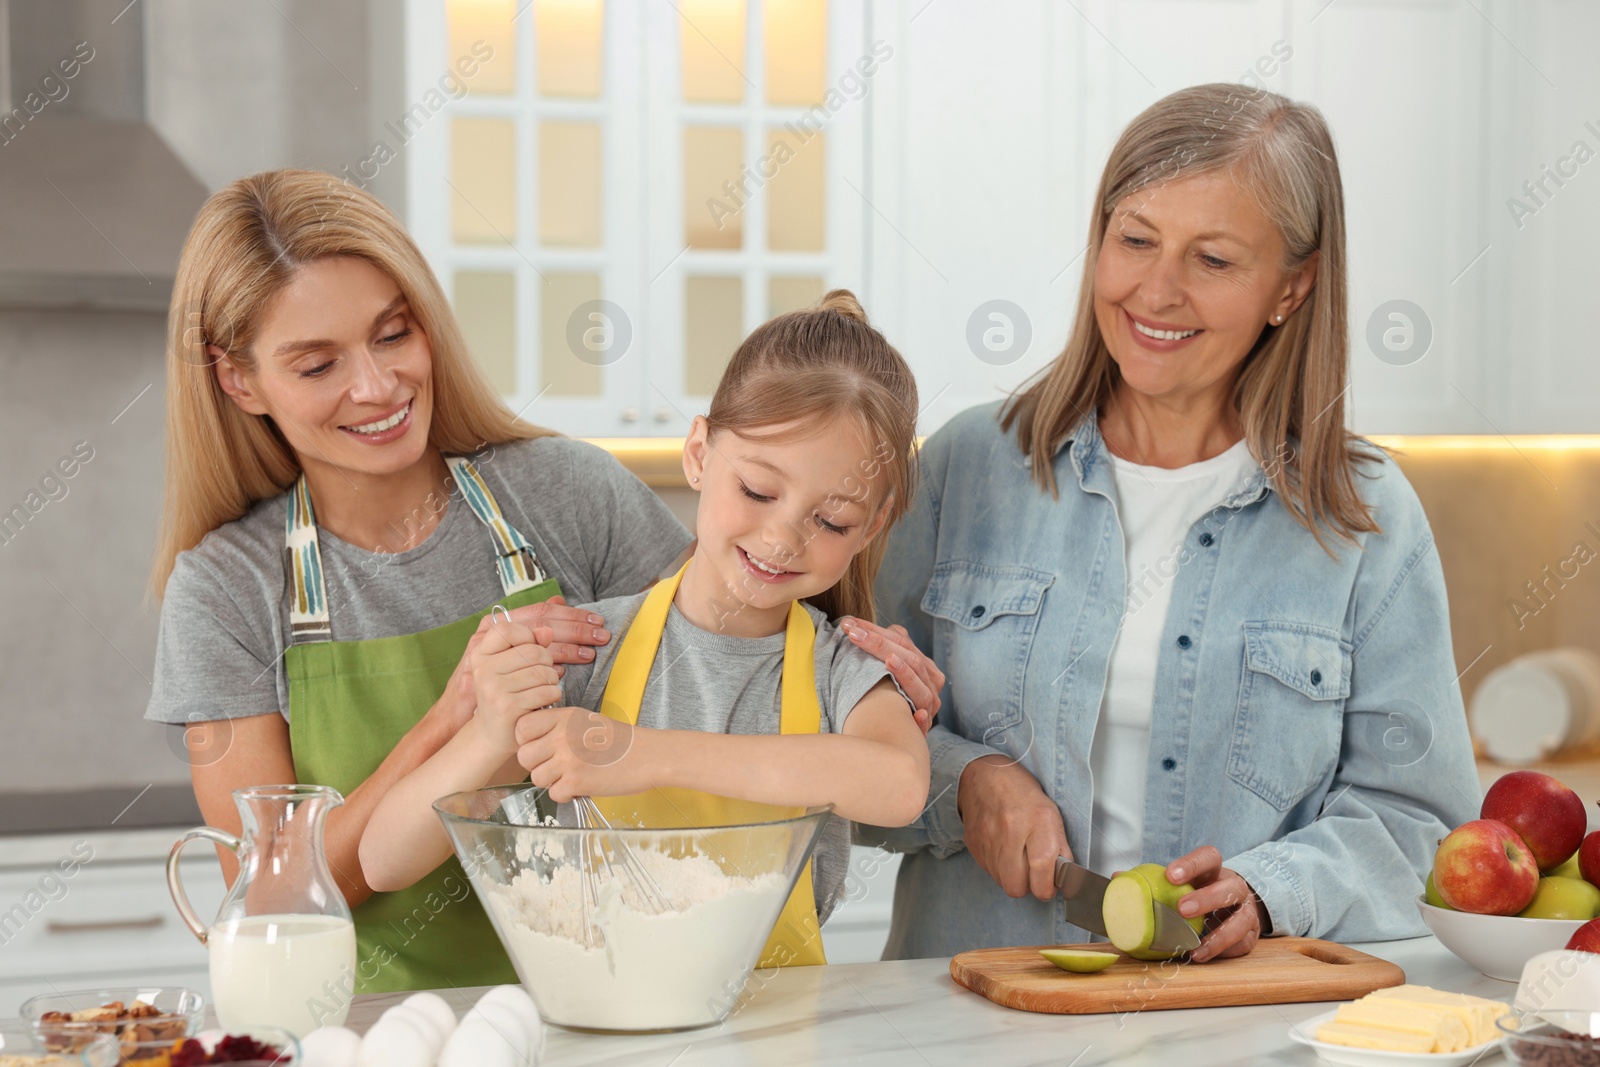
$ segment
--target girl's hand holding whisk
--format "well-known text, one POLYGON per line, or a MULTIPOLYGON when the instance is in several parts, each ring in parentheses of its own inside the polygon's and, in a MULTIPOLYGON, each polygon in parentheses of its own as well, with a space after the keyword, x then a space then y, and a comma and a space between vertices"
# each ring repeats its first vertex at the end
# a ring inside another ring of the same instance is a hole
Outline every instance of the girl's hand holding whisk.
POLYGON ((470 653, 473 684, 477 700, 474 725, 495 748, 509 756, 518 748, 515 736, 517 720, 527 712, 562 702, 560 679, 548 647, 554 637, 548 626, 532 629, 498 610, 486 619, 482 638, 470 653))
POLYGON ((619 796, 642 792, 656 785, 650 774, 651 761, 632 749, 655 731, 636 727, 580 707, 559 707, 525 713, 516 723, 517 762, 529 772, 532 785, 546 788, 552 800, 563 803, 577 796, 619 796))

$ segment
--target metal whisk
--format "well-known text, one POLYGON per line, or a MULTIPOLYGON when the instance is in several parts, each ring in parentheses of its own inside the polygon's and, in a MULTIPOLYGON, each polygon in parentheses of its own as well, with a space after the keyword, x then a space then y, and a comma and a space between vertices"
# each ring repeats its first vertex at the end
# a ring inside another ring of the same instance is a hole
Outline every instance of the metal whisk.
MULTIPOLYGON (((580 860, 583 870, 582 902, 586 945, 594 948, 596 930, 595 913, 599 906, 600 870, 602 864, 610 877, 617 878, 619 866, 634 888, 635 894, 652 914, 660 914, 672 908, 670 901, 629 844, 619 836, 614 837, 617 856, 615 861, 595 836, 586 834, 580 840, 580 860)), ((612 830, 612 826, 591 797, 578 795, 573 802, 579 826, 591 830, 612 830)))

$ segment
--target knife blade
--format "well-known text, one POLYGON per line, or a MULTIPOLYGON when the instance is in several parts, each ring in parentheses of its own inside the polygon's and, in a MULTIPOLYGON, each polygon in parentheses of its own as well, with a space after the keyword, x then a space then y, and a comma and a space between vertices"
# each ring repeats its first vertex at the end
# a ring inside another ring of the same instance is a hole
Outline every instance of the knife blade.
POLYGON ((1151 949, 1160 952, 1190 952, 1199 947, 1200 938, 1186 920, 1174 909, 1166 904, 1157 902, 1154 906, 1155 928, 1151 949))
MULTIPOLYGON (((1106 934, 1103 916, 1103 899, 1110 880, 1063 857, 1058 857, 1055 875, 1055 885, 1063 900, 1063 913, 1068 922, 1102 936, 1106 934)), ((1199 937, 1182 916, 1168 905, 1152 901, 1155 925, 1154 935, 1150 948, 1155 951, 1176 953, 1192 951, 1200 945, 1199 937)))
POLYGON ((1109 884, 1108 879, 1063 857, 1058 857, 1055 875, 1055 884, 1063 899, 1063 912, 1067 921, 1085 930, 1105 935, 1102 904, 1105 891, 1109 884))

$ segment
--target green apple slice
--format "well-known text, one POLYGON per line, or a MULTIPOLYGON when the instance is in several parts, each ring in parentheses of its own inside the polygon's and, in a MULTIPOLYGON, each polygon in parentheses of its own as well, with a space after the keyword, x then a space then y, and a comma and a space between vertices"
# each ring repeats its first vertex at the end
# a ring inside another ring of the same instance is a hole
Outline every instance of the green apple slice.
POLYGON ((1105 970, 1120 958, 1117 953, 1075 949, 1044 949, 1039 952, 1046 960, 1065 971, 1082 974, 1094 973, 1105 970))

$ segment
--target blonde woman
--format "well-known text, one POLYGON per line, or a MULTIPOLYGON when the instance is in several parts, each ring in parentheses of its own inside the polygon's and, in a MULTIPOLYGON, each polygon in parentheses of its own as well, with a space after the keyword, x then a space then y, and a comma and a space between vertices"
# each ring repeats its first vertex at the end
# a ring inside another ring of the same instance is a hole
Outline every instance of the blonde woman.
MULTIPOLYGON (((692 537, 646 487, 598 448, 530 426, 509 413, 473 366, 442 291, 402 226, 376 199, 324 173, 279 170, 240 180, 209 199, 196 220, 179 264, 169 325, 167 499, 152 583, 165 594, 149 719, 185 725, 195 793, 210 825, 238 829, 231 790, 254 784, 300 782, 334 785, 347 799, 328 821, 326 847, 334 877, 356 912, 358 992, 517 981, 458 864, 448 861, 402 893, 373 893, 362 877, 357 850, 367 819, 388 788, 443 746, 475 714, 475 692, 525 662, 479 624, 492 604, 506 604, 517 624, 551 630, 554 642, 538 680, 555 683, 562 663, 588 663, 610 638, 603 617, 564 605, 637 593, 688 552, 692 537)), ((895 634, 862 626, 863 637, 927 713, 931 667, 895 634)))
POLYGON ((871 834, 909 852, 899 873, 889 957, 939 956, 982 946, 1084 941, 1051 898, 1056 857, 1069 856, 1103 873, 1158 862, 1172 883, 1194 882, 1179 910, 1210 921, 1196 961, 1247 953, 1267 932, 1374 941, 1424 934, 1414 902, 1438 837, 1476 814, 1479 792, 1452 655, 1443 577, 1427 520, 1409 484, 1385 454, 1346 431, 1347 267, 1341 183, 1332 137, 1317 109, 1235 84, 1186 88, 1152 105, 1123 131, 1101 175, 1073 331, 1061 356, 1008 401, 963 412, 926 441, 918 502, 891 538, 877 583, 879 614, 903 625, 951 676, 944 714, 931 733, 931 805, 914 830, 871 834))

